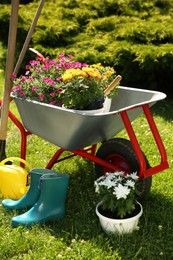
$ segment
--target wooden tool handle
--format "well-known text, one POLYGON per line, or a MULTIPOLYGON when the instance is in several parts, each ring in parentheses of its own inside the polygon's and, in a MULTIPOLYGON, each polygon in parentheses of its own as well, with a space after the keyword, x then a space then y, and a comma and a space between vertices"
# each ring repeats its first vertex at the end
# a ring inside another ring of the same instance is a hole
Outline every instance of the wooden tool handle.
POLYGON ((117 84, 121 81, 122 77, 121 75, 117 75, 117 76, 110 84, 104 92, 105 95, 108 95, 112 89, 114 89, 117 84))

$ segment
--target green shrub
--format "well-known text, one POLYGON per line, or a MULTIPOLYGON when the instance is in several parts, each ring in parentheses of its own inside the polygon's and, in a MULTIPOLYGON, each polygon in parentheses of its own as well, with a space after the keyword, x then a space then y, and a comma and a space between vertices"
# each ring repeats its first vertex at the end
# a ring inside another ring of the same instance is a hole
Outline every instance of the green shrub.
MULTIPOLYGON (((173 2, 169 0, 102 0, 94 0, 73 1, 54 0, 46 1, 29 46, 34 48, 43 53, 43 55, 53 58, 62 52, 71 53, 81 62, 96 63, 100 62, 104 65, 114 66, 118 73, 123 75, 122 84, 165 91, 171 93, 171 83, 173 80, 172 61, 173 35, 172 19, 173 7, 173 2)), ((34 1, 20 2, 16 54, 16 60, 19 55, 39 3, 39 0, 34 1)), ((0 32, 1 45, 3 49, 0 56, 1 67, 5 69, 5 63, 9 21, 11 6, 3 1, 0 5, 0 32)), ((24 60, 22 66, 31 58, 33 58, 33 54, 27 52, 24 60)))

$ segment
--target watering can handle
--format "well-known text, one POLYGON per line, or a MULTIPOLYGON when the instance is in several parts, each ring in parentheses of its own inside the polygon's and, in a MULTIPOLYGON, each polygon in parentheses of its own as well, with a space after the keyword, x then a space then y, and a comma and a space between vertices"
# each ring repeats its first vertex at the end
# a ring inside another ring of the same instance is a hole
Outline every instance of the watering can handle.
POLYGON ((30 171, 32 168, 28 162, 27 162, 23 159, 16 157, 10 157, 8 158, 7 158, 1 161, 0 164, 1 166, 5 164, 7 161, 12 160, 18 161, 24 163, 29 169, 30 171))

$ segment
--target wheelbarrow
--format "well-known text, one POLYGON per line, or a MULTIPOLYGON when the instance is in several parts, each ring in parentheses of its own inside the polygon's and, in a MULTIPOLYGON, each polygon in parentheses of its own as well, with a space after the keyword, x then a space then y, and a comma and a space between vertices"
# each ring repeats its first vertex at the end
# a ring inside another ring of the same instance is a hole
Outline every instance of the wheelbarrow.
POLYGON ((5 156, 5 145, 7 129, 7 122, 8 116, 18 128, 21 134, 20 158, 25 159, 26 157, 27 135, 35 134, 56 145, 58 149, 48 163, 46 167, 48 169, 52 168, 54 164, 78 155, 95 163, 96 172, 98 176, 104 174, 108 171, 113 171, 120 170, 126 173, 137 171, 142 185, 143 193, 148 193, 151 187, 152 175, 162 171, 169 167, 167 160, 166 151, 151 113, 150 108, 154 103, 167 97, 164 93, 120 86, 118 96, 110 101, 110 111, 106 111, 101 114, 89 115, 67 110, 61 107, 55 107, 35 102, 22 100, 14 98, 22 120, 20 120, 9 110, 9 106, 11 87, 11 74, 17 74, 19 68, 24 56, 42 8, 44 0, 41 1, 25 42, 14 71, 13 70, 14 52, 16 39, 17 23, 19 4, 19 0, 12 0, 12 8, 9 32, 7 65, 6 68, 6 77, 4 91, 3 104, 0 100, 1 108, 0 149, 2 160, 5 156), (159 152, 160 156, 160 163, 151 167, 138 142, 132 123, 141 113, 145 115, 159 152), (115 137, 122 129, 126 129, 129 139, 119 138, 115 137), (67 150, 70 151, 72 155, 62 157, 63 152, 67 150))
POLYGON ((101 176, 107 172, 120 171, 127 173, 137 172, 140 180, 142 195, 147 195, 150 190, 152 183, 152 175, 162 171, 168 168, 167 156, 166 151, 150 109, 152 105, 167 97, 164 93, 155 91, 119 86, 118 91, 118 96, 109 100, 108 108, 104 112, 97 114, 87 114, 83 112, 73 110, 29 100, 24 100, 20 98, 13 97, 18 109, 21 119, 20 120, 9 110, 9 117, 19 129, 21 134, 21 140, 20 155, 22 159, 26 159, 26 151, 27 135, 34 134, 50 142, 58 147, 56 152, 44 168, 51 169, 54 164, 70 158, 77 155, 92 161, 95 165, 95 169, 97 176, 101 176), (136 119, 143 114, 145 116, 157 147, 160 155, 160 163, 151 167, 147 158, 143 152, 137 139, 132 123, 136 119), (129 139, 119 138, 115 137, 122 129, 126 129, 129 139), (71 155, 62 156, 64 151, 69 151, 71 155))

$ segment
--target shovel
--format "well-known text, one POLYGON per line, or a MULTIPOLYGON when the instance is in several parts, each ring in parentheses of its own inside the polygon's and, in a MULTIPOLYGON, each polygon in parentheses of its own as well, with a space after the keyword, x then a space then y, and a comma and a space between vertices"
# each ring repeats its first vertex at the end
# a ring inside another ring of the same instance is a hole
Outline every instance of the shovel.
POLYGON ((0 161, 2 161, 5 157, 6 159, 5 149, 7 133, 8 113, 9 109, 10 99, 10 95, 12 84, 11 79, 11 75, 14 74, 18 75, 17 74, 22 62, 30 41, 32 35, 34 31, 37 21, 39 17, 44 4, 45 0, 41 0, 33 21, 27 36, 21 52, 14 70, 13 72, 14 61, 15 47, 16 43, 17 25, 18 20, 19 0, 12 0, 12 6, 10 24, 9 28, 8 45, 8 49, 6 67, 6 71, 5 82, 3 100, 1 110, 1 115, 0 136, 0 161))
POLYGON ((3 100, 1 108, 1 115, 0 136, 0 161, 6 158, 5 149, 7 132, 8 116, 10 100, 10 93, 12 85, 11 79, 12 71, 13 73, 14 59, 16 40, 17 28, 18 16, 19 4, 19 0, 12 0, 12 5, 10 21, 9 29, 8 42, 8 48, 6 64, 5 83, 4 87, 3 100))

